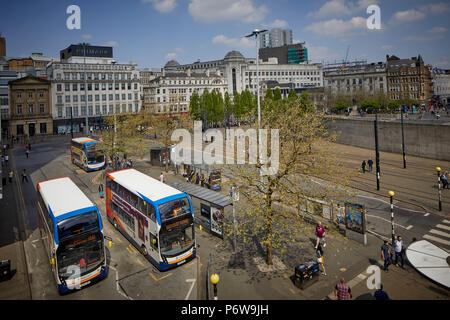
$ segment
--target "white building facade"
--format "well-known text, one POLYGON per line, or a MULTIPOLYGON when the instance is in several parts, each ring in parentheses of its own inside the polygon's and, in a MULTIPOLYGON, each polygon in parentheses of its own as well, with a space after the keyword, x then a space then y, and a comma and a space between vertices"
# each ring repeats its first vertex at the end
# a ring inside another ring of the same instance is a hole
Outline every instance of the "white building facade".
POLYGON ((431 73, 434 92, 434 96, 442 103, 445 105, 450 103, 450 70, 434 68, 431 73))
POLYGON ((50 63, 47 67, 47 75, 52 84, 52 114, 54 121, 54 126, 56 133, 69 132, 72 123, 75 133, 84 127, 86 114, 88 117, 90 126, 103 124, 103 116, 124 113, 138 113, 142 106, 140 82, 140 74, 136 64, 115 64, 113 58, 72 57, 68 59, 50 63))

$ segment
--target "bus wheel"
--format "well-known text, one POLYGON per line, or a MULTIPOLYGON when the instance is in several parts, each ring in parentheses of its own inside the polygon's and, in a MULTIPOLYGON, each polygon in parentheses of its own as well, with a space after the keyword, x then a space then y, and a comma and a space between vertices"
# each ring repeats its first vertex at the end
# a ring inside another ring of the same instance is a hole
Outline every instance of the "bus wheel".
POLYGON ((148 252, 145 246, 143 245, 142 244, 141 251, 144 256, 148 255, 148 252))
POLYGON ((116 219, 113 220, 113 226, 116 228, 114 229, 118 229, 118 225, 116 219))

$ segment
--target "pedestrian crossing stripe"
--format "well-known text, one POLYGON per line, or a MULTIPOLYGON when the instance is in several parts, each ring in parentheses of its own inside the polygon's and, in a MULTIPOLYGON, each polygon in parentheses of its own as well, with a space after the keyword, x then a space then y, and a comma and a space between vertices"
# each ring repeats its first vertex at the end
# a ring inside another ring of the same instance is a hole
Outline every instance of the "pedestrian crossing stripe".
POLYGON ((424 235, 423 238, 437 242, 442 244, 449 245, 450 247, 450 241, 445 240, 437 237, 432 236, 427 234, 428 235, 424 235))
POLYGON ((445 237, 450 238, 450 234, 440 231, 433 229, 432 229, 428 232, 435 234, 445 237))
POLYGON ((435 226, 435 227, 446 230, 450 231, 450 227, 448 226, 443 225, 439 224, 435 226))
POLYGON ((450 221, 444 219, 442 222, 448 224, 450 224, 450 221))

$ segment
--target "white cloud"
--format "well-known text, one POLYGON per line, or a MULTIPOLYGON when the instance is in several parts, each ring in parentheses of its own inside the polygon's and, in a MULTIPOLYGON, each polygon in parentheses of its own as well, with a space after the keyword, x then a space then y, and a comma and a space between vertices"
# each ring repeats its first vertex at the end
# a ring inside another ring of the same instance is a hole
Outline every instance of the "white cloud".
POLYGON ((325 3, 317 12, 311 12, 307 15, 310 17, 319 18, 324 18, 334 16, 346 16, 358 13, 362 11, 366 11, 367 7, 370 5, 377 4, 379 0, 361 0, 357 1, 339 0, 330 0, 325 3))
POLYGON ((177 57, 177 53, 173 53, 174 52, 170 53, 166 53, 168 54, 164 57, 167 59, 171 60, 176 58, 177 57))
POLYGON ((304 43, 308 51, 308 56, 309 60, 316 62, 326 61, 330 61, 338 59, 342 56, 341 55, 324 46, 314 46, 308 44, 308 43, 304 43))
POLYGON ((229 38, 222 34, 216 36, 212 39, 212 43, 215 44, 221 44, 225 45, 234 49, 245 49, 255 47, 255 45, 254 41, 250 40, 249 39, 249 38, 244 37, 239 39, 237 38, 229 38))
POLYGON ((119 45, 120 44, 116 41, 109 41, 102 44, 104 46, 118 47, 119 45))
POLYGON ((191 0, 189 7, 189 12, 194 19, 205 22, 229 21, 234 20, 250 23, 262 22, 268 12, 267 6, 262 5, 257 7, 253 4, 253 0, 191 0))
POLYGON ((394 48, 394 46, 392 45, 382 45, 381 48, 387 50, 394 48))
POLYGON ((86 39, 92 39, 92 35, 88 34, 85 34, 81 36, 83 37, 81 38, 86 39))
POLYGON ((424 35, 419 35, 409 36, 403 39, 403 40, 412 41, 431 41, 440 40, 444 38, 444 36, 440 34, 433 35, 431 36, 428 34, 424 35))
POLYGON ((264 27, 273 28, 284 28, 288 26, 288 22, 284 20, 276 19, 274 21, 268 24, 263 24, 264 27))
POLYGON ((422 11, 419 11, 415 9, 411 9, 409 10, 396 12, 392 17, 390 21, 391 24, 395 24, 407 22, 411 22, 419 20, 426 18, 426 14, 422 11))
POLYGON ((310 31, 318 35, 329 36, 345 36, 358 34, 367 31, 366 18, 360 17, 354 17, 347 21, 335 19, 314 23, 310 25, 305 28, 306 31, 310 31))
POLYGON ((441 27, 437 26, 439 27, 435 27, 427 31, 427 32, 432 33, 443 33, 447 32, 447 29, 445 27, 441 27))
POLYGON ((153 7, 153 8, 162 13, 168 13, 174 10, 177 5, 176 0, 141 0, 142 3, 151 3, 153 7))
POLYGON ((450 5, 449 3, 441 2, 439 3, 435 3, 426 5, 421 7, 421 10, 425 10, 430 12, 433 14, 438 14, 450 12, 450 5))

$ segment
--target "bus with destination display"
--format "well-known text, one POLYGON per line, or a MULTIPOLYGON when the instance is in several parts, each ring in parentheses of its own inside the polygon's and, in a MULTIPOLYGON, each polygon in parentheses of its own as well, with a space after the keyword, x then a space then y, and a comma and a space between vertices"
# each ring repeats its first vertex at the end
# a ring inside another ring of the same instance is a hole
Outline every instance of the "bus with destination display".
POLYGON ((188 195, 134 169, 125 169, 106 174, 106 200, 107 218, 143 255, 161 271, 175 267, 196 257, 196 253, 192 205, 188 195))
POLYGON ((105 154, 102 141, 100 141, 85 137, 75 138, 71 140, 71 145, 70 149, 71 153, 71 161, 75 164, 87 171, 101 170, 101 169, 105 168, 105 154))
POLYGON ((102 220, 98 209, 74 183, 69 177, 64 177, 37 183, 37 200, 38 222, 41 235, 60 295, 66 293, 73 289, 79 289, 95 281, 105 278, 107 274, 106 258, 105 251, 102 220))

